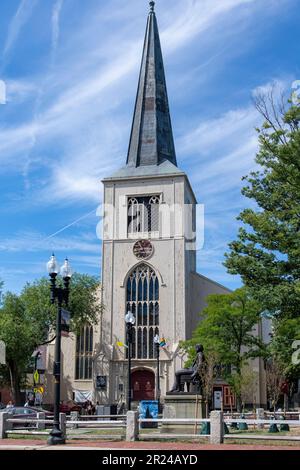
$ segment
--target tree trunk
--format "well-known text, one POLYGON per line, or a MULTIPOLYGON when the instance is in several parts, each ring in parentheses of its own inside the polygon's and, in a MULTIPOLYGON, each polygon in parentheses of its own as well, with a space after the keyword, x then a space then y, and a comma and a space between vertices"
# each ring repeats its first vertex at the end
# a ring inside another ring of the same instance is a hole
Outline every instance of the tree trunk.
POLYGON ((20 378, 17 367, 14 362, 9 362, 8 364, 10 376, 11 389, 12 399, 14 404, 18 406, 22 405, 21 395, 20 386, 20 378))
POLYGON ((237 394, 236 396, 237 404, 237 412, 240 413, 241 413, 242 409, 242 403, 241 396, 237 394))
POLYGON ((206 412, 205 418, 208 418, 209 416, 209 401, 207 398, 205 404, 206 409, 205 414, 206 412))
MULTIPOLYGON (((236 393, 237 407, 237 412, 240 413, 241 413, 242 409, 242 405, 241 386, 241 382, 242 376, 241 367, 241 363, 240 360, 236 366, 236 372, 239 378, 238 383, 238 393, 236 393)), ((241 346, 239 350, 239 351, 241 350, 241 346)), ((238 353, 240 354, 240 352, 238 353)))

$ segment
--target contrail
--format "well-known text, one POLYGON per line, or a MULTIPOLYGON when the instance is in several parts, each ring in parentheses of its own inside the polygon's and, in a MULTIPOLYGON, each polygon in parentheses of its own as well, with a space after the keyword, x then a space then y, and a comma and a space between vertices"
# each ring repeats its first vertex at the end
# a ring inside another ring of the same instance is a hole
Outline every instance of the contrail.
POLYGON ((39 242, 40 243, 48 240, 60 233, 87 217, 93 213, 96 213, 94 212, 98 208, 94 209, 88 213, 84 215, 67 225, 50 235, 39 242))

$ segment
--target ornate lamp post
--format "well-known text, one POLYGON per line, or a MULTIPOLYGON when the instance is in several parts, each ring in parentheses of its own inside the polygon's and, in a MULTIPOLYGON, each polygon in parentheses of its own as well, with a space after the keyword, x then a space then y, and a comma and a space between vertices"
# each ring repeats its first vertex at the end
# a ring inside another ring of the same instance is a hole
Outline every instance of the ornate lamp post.
POLYGON ((131 403, 132 399, 131 392, 132 387, 131 386, 131 369, 132 347, 132 329, 135 323, 135 317, 129 310, 125 317, 126 329, 126 336, 128 356, 128 372, 127 393, 127 411, 131 410, 131 403))
POLYGON ((156 369, 156 399, 158 403, 158 412, 160 412, 160 373, 159 369, 160 365, 159 361, 160 359, 160 339, 158 335, 155 335, 153 342, 154 340, 154 342, 156 353, 157 366, 156 369))
POLYGON ((54 419, 53 428, 49 434, 48 443, 50 445, 65 444, 65 439, 59 426, 60 390, 61 368, 61 334, 62 306, 64 302, 67 307, 69 296, 69 284, 72 274, 72 270, 69 262, 67 258, 60 270, 54 254, 53 254, 47 264, 47 268, 50 278, 50 298, 53 305, 57 299, 56 337, 55 344, 55 353, 53 373, 54 377, 54 419), (59 270, 64 282, 64 287, 56 287, 56 278, 59 272, 59 270))

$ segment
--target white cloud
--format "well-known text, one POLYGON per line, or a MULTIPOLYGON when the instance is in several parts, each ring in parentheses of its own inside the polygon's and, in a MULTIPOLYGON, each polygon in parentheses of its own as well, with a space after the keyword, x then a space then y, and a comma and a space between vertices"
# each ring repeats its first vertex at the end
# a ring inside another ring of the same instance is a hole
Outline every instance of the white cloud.
POLYGON ((65 253, 72 250, 85 253, 99 253, 99 241, 96 236, 96 229, 95 231, 94 240, 85 240, 85 237, 80 234, 76 236, 55 237, 48 239, 43 235, 37 232, 20 232, 16 235, 0 241, 0 252, 31 252, 50 251, 55 249, 55 252, 61 252, 65 253))
POLYGON ((56 0, 56 1, 53 6, 52 15, 52 54, 53 60, 55 55, 55 54, 58 44, 60 29, 59 24, 61 11, 63 4, 64 0, 56 0))
POLYGON ((35 83, 23 80, 6 80, 7 90, 7 103, 13 102, 14 104, 18 104, 22 103, 30 98, 36 94, 37 90, 35 83))
MULTIPOLYGON (((13 128, 0 128, 0 158, 4 165, 20 165, 19 159, 10 156, 27 151, 29 156, 35 146, 44 147, 46 154, 48 144, 54 142, 58 145, 62 142, 62 149, 58 148, 57 156, 51 162, 49 170, 51 175, 49 185, 56 200, 77 199, 94 200, 99 197, 97 177, 103 176, 103 171, 110 157, 114 163, 122 158, 123 165, 129 133, 130 121, 122 122, 118 117, 119 110, 127 97, 126 92, 133 79, 137 84, 137 72, 140 62, 142 42, 141 36, 137 39, 135 30, 129 31, 123 26, 112 34, 108 32, 107 40, 101 42, 99 32, 94 23, 99 20, 96 14, 89 25, 93 34, 82 36, 86 42, 82 49, 74 48, 74 44, 78 45, 72 34, 64 46, 68 50, 67 67, 62 63, 57 63, 51 75, 51 81, 42 87, 45 97, 40 97, 39 111, 32 119, 13 128), (79 133, 84 136, 85 143, 75 152, 73 141, 79 133), (96 143, 91 133, 98 133, 99 138, 96 143), (115 133, 108 129, 107 121, 114 130, 118 129, 115 133), (105 141, 105 153, 103 146, 103 136, 105 141), (92 158, 86 157, 93 154, 92 158)), ((178 2, 170 7, 167 15, 166 10, 162 19, 163 26, 161 36, 165 55, 182 47, 198 34, 206 32, 217 23, 221 23, 228 13, 245 4, 255 3, 255 0, 196 1, 190 0, 183 4, 178 2)), ((60 30, 59 24, 62 1, 56 0, 52 12, 52 51, 56 49, 60 30)), ((110 15, 120 15, 119 11, 110 10, 110 15)), ((28 167, 24 170, 27 178, 28 167)), ((79 37, 82 32, 78 31, 79 37)))
POLYGON ((217 146, 223 150, 231 143, 232 147, 237 147, 241 143, 245 143, 245 133, 248 137, 254 134, 254 128, 258 121, 259 116, 254 106, 250 106, 243 109, 236 109, 230 110, 221 116, 201 122, 196 128, 179 139, 177 146, 179 153, 185 157, 192 153, 203 154, 212 153, 217 146))
POLYGON ((9 25, 8 30, 8 34, 4 45, 3 54, 4 60, 12 50, 14 46, 17 41, 21 31, 23 27, 29 19, 37 3, 37 0, 21 0, 18 8, 14 16, 9 25))

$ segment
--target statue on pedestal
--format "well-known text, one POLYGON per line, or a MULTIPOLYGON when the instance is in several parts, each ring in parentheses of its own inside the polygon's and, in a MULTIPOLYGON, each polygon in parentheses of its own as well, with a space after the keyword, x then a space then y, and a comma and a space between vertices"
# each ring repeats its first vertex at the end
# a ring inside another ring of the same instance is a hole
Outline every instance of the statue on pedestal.
POLYGON ((200 373, 201 369, 204 365, 205 360, 204 353, 204 349, 202 345, 196 345, 195 349, 196 351, 196 357, 191 368, 181 369, 176 372, 175 377, 175 382, 172 388, 169 393, 183 393, 185 384, 188 392, 190 392, 191 384, 193 384, 197 394, 202 394, 202 388, 201 377, 200 373))

